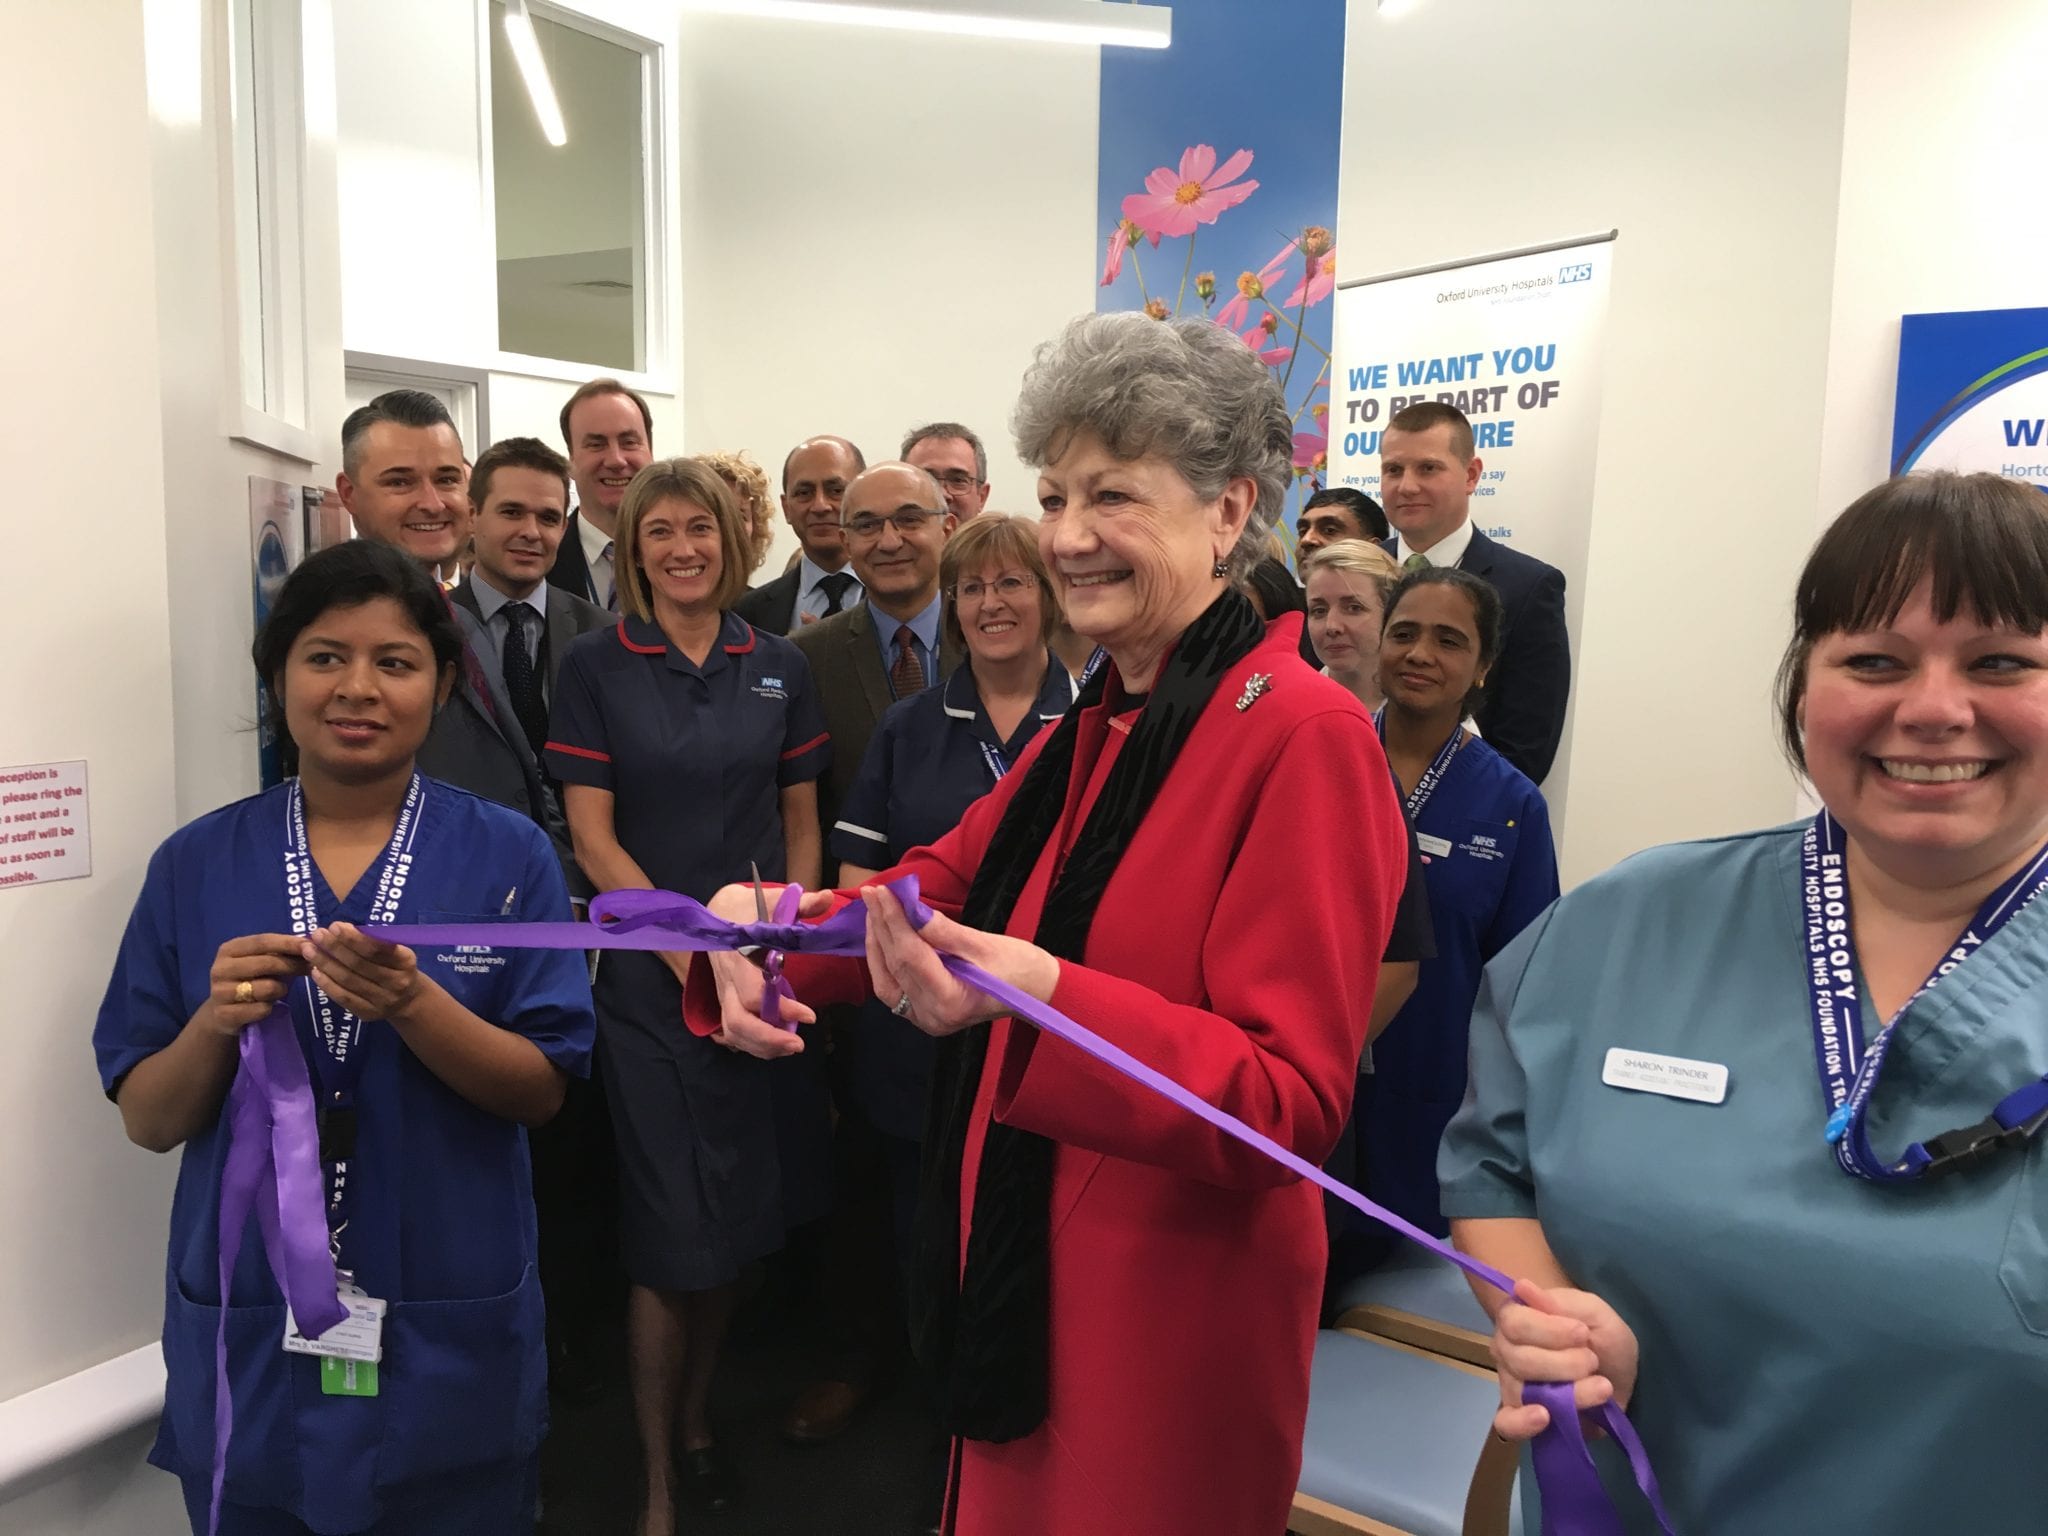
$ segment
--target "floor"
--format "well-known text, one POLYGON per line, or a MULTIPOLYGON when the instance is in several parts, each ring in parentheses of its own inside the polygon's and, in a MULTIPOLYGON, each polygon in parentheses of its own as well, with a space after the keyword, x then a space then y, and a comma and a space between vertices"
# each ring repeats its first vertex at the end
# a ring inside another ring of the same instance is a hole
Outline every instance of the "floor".
MULTIPOLYGON (((794 1446, 781 1439, 776 1426, 807 1375, 808 1351, 770 1307, 755 1305, 737 1317, 715 1391, 713 1419, 745 1487, 739 1508, 717 1517, 681 1512, 679 1531, 741 1536, 911 1536, 932 1455, 932 1421, 919 1392, 906 1381, 865 1407, 838 1439, 821 1446, 794 1446)), ((543 1515, 537 1536, 631 1536, 638 1511, 640 1463, 626 1390, 620 1378, 596 1401, 582 1405, 552 1405, 553 1428, 542 1457, 543 1515)))

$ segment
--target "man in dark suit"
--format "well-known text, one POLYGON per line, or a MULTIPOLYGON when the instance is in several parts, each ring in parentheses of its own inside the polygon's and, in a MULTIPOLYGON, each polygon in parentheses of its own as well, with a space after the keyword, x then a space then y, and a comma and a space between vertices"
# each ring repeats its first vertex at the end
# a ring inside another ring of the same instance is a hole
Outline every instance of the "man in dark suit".
MULTIPOLYGON (((1295 576, 1305 584, 1308 560, 1317 550, 1342 540, 1367 540, 1383 543, 1389 536, 1389 526, 1382 508, 1373 498, 1350 486, 1331 486, 1315 492, 1304 502, 1296 526, 1295 576)), ((1320 669, 1321 663, 1305 624, 1299 652, 1311 666, 1320 669)))
POLYGON ((560 412, 560 427, 578 497, 578 508, 570 517, 556 560, 547 577, 549 584, 603 608, 616 611, 615 556, 612 546, 617 514, 628 484, 653 457, 651 413, 644 398, 615 378, 600 377, 576 389, 560 412))
MULTIPOLYGON (((842 513, 845 547, 864 590, 864 599, 839 614, 799 628, 793 638, 809 663, 833 743, 832 765, 819 784, 820 824, 831 828, 879 718, 896 700, 937 684, 965 655, 941 624, 940 555, 955 524, 940 485, 928 472, 904 463, 888 463, 860 472, 844 489, 842 513)), ((834 1201, 823 1236, 823 1301, 831 1341, 819 1377, 800 1392, 784 1420, 784 1434, 802 1443, 835 1437, 871 1391, 887 1353, 894 1244, 885 1145, 853 1089, 860 1031, 835 1021, 834 1048, 828 1062, 839 1115, 833 1131, 834 1201)))
MULTIPOLYGON (((520 436, 495 443, 477 458, 471 473, 476 561, 469 578, 450 595, 494 691, 537 759, 546 739, 548 708, 564 651, 579 635, 615 623, 617 616, 546 580, 566 537, 569 462, 540 440, 520 436)), ((615 1146, 602 1086, 594 1075, 570 1081, 557 1116, 529 1133, 552 1392, 571 1400, 593 1397, 604 1385, 605 1340, 621 1318, 626 1281, 617 1259, 615 1146)), ((579 872, 571 881, 579 896, 589 891, 579 872)), ((549 794, 559 803, 559 787, 548 783, 549 794)))
POLYGON ((1417 563, 1455 566, 1489 580, 1503 599, 1506 623, 1500 657, 1491 672, 1475 719, 1485 740, 1538 785, 1551 769, 1563 730, 1571 681, 1569 641, 1565 617, 1565 578, 1556 568, 1488 537, 1469 522, 1469 504, 1482 470, 1468 417, 1451 405, 1419 401, 1390 417, 1381 442, 1381 494, 1396 537, 1385 546, 1406 569, 1417 563))
POLYGON ((783 465, 781 506, 801 545, 801 558, 791 569, 746 593, 734 606, 734 612, 757 628, 773 634, 795 634, 803 626, 850 609, 861 599, 861 583, 849 563, 839 523, 846 486, 867 467, 860 449, 846 438, 824 435, 807 439, 789 452, 783 465))
MULTIPOLYGON (((442 402, 420 390, 392 390, 348 415, 342 433, 343 469, 336 488, 359 536, 396 546, 434 573, 451 562, 473 525, 467 466, 459 436, 442 402)), ((451 611, 464 632, 465 646, 455 690, 438 713, 416 760, 420 771, 522 812, 547 830, 573 888, 579 879, 561 812, 500 680, 493 681, 479 659, 485 644, 480 623, 467 609, 451 602, 451 611)))

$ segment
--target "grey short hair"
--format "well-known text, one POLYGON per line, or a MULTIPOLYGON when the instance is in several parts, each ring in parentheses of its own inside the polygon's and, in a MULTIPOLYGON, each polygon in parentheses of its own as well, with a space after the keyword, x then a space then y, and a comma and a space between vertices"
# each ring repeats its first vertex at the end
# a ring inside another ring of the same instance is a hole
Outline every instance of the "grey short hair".
POLYGON ((966 442, 972 451, 977 482, 983 484, 988 482, 987 454, 982 440, 970 429, 961 423, 941 421, 913 428, 905 436, 899 449, 899 458, 907 461, 908 455, 918 443, 930 440, 958 440, 966 442))
POLYGON ((1020 459, 1039 469, 1060 455, 1073 431, 1092 431, 1118 458, 1164 457, 1200 497, 1214 499, 1236 477, 1250 477, 1257 485, 1257 504, 1227 562, 1229 579, 1238 583, 1268 552, 1268 536, 1282 515, 1292 467, 1293 429, 1283 394, 1264 363, 1235 334, 1209 321, 1186 316, 1157 321, 1137 311, 1081 316, 1036 351, 1011 420, 1020 459))
POLYGON ((381 423, 391 423, 420 431, 444 425, 455 431, 454 423, 445 405, 436 397, 422 390, 403 388, 385 392, 350 413, 341 428, 343 472, 352 480, 358 477, 363 442, 371 428, 381 423))

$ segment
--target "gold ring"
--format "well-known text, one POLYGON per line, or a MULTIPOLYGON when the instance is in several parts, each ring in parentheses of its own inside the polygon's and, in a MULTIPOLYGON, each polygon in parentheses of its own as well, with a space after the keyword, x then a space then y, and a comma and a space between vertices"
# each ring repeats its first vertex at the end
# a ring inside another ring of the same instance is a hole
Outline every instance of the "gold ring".
POLYGON ((234 995, 237 1002, 245 1004, 250 1002, 254 999, 255 991, 254 984, 248 980, 243 980, 237 984, 234 995))

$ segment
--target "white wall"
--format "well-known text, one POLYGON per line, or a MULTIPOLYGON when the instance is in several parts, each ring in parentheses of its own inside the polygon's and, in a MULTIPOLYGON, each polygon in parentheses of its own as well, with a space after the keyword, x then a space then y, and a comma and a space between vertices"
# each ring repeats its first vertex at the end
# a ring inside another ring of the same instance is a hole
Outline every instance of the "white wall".
MULTIPOLYGON (((552 368, 505 354, 498 345, 497 248, 485 64, 495 9, 481 0, 346 0, 334 16, 343 337, 349 350, 502 373, 533 374, 537 366, 559 386, 555 408, 577 384, 601 372, 617 372, 648 394, 673 395, 680 354, 680 306, 672 300, 655 322, 650 366, 641 373, 571 364, 552 368)), ((569 8, 607 26, 670 45, 675 37, 678 0, 579 0, 569 8)), ((673 253, 679 246, 677 207, 671 197, 656 230, 655 248, 673 253)), ((655 148, 657 165, 674 171, 676 111, 670 106, 655 148)), ((662 93, 672 105, 677 95, 677 49, 664 47, 662 93)), ((494 435, 534 429, 492 419, 494 435)), ((558 440, 551 413, 544 439, 558 440)))
MULTIPOLYGON (((804 436, 830 431, 854 438, 872 461, 893 457, 905 428, 935 418, 961 420, 981 434, 991 453, 992 509, 1035 514, 1035 479, 1017 463, 1006 423, 1033 346, 1093 304, 1099 59, 1096 51, 691 14, 683 19, 684 379, 685 446, 692 451, 747 448, 776 479, 784 453, 804 436)), ((766 569, 775 570, 796 544, 783 524, 766 569)))
POLYGON ((169 1167, 131 1148, 97 1086, 88 1034, 148 853, 174 825, 171 688, 150 168, 140 6, 28 7, 10 18, 8 48, 35 66, 13 70, 0 100, 0 142, 12 146, 0 194, 0 293, 0 458, 10 474, 9 558, 30 580, 0 611, 0 653, 7 655, 7 709, 0 713, 0 765, 83 758, 88 762, 93 873, 89 879, 0 890, 0 975, 6 976, 5 1041, 9 1069, 0 1076, 0 1230, 8 1234, 0 1328, 0 1400, 149 1341, 158 1329, 169 1167))
POLYGON ((1839 235, 1836 253, 1818 508, 1823 522, 1888 472, 1900 315, 1907 313, 2048 305, 2048 202, 2039 193, 2048 159, 2048 118, 2040 109, 2042 81, 2048 78, 2048 10, 2036 0, 1984 0, 1935 8, 1913 0, 1856 0, 1851 26, 1839 235))
POLYGON ((1789 777, 1770 741, 1769 680, 1784 636, 1792 580, 1813 526, 1848 28, 1848 0, 1725 0, 1710 6, 1647 5, 1638 0, 1556 0, 1543 6, 1430 6, 1388 22, 1360 0, 1349 7, 1340 226, 1348 278, 1619 226, 1572 737, 1562 867, 1569 885, 1652 843, 1783 820, 1790 802, 1789 777))

